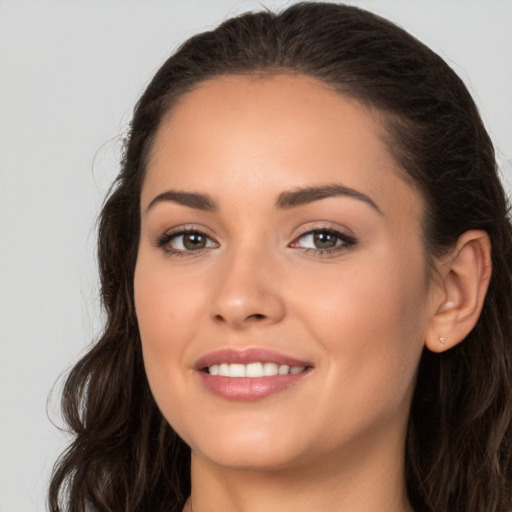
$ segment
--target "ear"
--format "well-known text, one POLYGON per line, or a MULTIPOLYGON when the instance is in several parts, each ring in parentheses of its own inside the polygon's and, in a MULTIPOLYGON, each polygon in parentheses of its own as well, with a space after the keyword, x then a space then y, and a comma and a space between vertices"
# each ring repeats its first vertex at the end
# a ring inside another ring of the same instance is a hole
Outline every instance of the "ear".
POLYGON ((442 352, 463 341, 475 325, 481 312, 491 276, 491 246, 488 234, 481 230, 470 230, 460 236, 456 245, 449 255, 440 262, 437 275, 433 278, 432 303, 432 313, 428 326, 425 343, 428 349, 434 352, 442 352))

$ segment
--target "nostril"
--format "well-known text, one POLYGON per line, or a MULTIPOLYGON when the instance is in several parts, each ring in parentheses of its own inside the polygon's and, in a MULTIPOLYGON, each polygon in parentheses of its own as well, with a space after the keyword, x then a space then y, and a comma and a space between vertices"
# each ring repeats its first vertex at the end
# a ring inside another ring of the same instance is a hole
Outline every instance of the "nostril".
POLYGON ((247 319, 250 319, 261 320, 266 318, 265 315, 261 314, 252 314, 247 317, 247 319))
POLYGON ((259 313, 255 313, 247 316, 242 316, 238 318, 232 317, 226 317, 220 314, 215 314, 213 318, 215 322, 220 323, 230 323, 243 325, 245 322, 249 323, 262 321, 268 318, 267 315, 259 313))

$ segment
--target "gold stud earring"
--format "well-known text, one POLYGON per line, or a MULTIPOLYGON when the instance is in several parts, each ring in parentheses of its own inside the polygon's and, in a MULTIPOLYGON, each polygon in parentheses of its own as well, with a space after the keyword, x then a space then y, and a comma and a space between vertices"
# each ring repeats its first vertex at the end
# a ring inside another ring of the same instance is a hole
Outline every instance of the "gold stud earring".
POLYGON ((447 342, 446 338, 442 337, 439 338, 439 339, 442 346, 445 347, 447 342))

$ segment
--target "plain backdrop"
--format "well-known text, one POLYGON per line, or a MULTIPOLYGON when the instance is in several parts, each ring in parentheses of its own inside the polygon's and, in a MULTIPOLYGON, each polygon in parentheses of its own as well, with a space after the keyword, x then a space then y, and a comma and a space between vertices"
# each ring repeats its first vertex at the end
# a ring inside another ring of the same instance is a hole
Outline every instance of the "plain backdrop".
MULTIPOLYGON (((59 423, 58 396, 63 374, 98 334, 102 320, 99 303, 95 253, 95 220, 108 187, 117 172, 121 145, 134 103, 160 64, 179 43, 197 31, 208 30, 230 15, 264 6, 275 7, 290 3, 282 1, 185 0, 116 0, 48 1, 0 0, 0 512, 32 512, 45 510, 45 492, 53 461, 66 445, 67 436, 52 425, 47 414, 59 423)), ((468 85, 477 102, 495 145, 508 190, 512 181, 512 0, 356 0, 349 2, 377 12, 405 27, 443 56, 468 85)))

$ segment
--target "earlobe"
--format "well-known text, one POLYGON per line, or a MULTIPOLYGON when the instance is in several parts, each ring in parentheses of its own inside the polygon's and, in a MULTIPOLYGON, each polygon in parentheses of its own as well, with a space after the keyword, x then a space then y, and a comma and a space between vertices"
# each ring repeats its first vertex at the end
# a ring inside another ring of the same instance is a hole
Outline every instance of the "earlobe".
POLYGON ((443 352, 463 341, 476 324, 481 312, 491 276, 491 246, 488 234, 482 230, 470 230, 461 235, 455 247, 440 265, 438 278, 434 284, 436 291, 432 314, 429 324, 425 342, 428 349, 434 352, 443 352))

